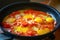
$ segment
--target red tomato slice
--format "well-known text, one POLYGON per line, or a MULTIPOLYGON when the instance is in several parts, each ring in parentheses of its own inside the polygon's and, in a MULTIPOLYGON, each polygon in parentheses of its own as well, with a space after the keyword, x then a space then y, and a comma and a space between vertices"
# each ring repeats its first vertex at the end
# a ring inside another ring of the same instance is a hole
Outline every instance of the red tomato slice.
POLYGON ((36 36, 34 35, 38 32, 32 30, 28 30, 30 31, 27 31, 27 35, 36 36))
POLYGON ((27 25, 30 27, 37 26, 37 23, 35 22, 27 25))
POLYGON ((27 22, 23 21, 22 24, 25 28, 28 24, 27 22))
POLYGON ((27 20, 32 20, 32 18, 28 18, 27 20))
POLYGON ((11 26, 11 25, 5 22, 3 24, 4 29, 5 28, 10 28, 11 26))
POLYGON ((33 27, 33 24, 29 24, 28 27, 33 27))
POLYGON ((17 22, 16 22, 12 25, 17 25, 17 22))
POLYGON ((37 24, 37 22, 34 22, 33 25, 36 26, 37 24))
POLYGON ((51 30, 55 28, 54 27, 53 25, 49 25, 49 27, 47 27, 51 30))

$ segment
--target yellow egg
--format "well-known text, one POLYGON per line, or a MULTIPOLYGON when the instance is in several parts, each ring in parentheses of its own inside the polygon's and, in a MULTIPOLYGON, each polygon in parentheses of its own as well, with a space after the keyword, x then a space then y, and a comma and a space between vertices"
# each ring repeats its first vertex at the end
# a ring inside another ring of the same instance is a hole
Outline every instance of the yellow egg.
POLYGON ((28 19, 28 18, 32 18, 33 20, 34 16, 30 14, 27 14, 23 16, 23 18, 28 19))
POLYGON ((22 31, 22 27, 20 26, 15 26, 14 29, 14 31, 18 32, 16 31, 21 32, 22 32, 21 29, 22 31))
POLYGON ((13 18, 8 18, 6 21, 9 23, 12 23, 17 19, 13 18))
POLYGON ((54 19, 50 17, 47 17, 46 20, 46 22, 50 23, 54 21, 54 19))
POLYGON ((23 32, 23 33, 27 32, 28 28, 29 27, 24 27, 19 26, 15 27, 15 29, 16 33, 18 31, 19 32, 23 32))
POLYGON ((42 23, 43 22, 41 18, 40 17, 36 17, 35 20, 37 22, 42 23))
POLYGON ((47 28, 44 29, 41 29, 37 31, 38 35, 42 35, 47 33, 51 31, 47 28))
POLYGON ((24 27, 22 30, 23 33, 26 33, 28 31, 28 27, 24 27))

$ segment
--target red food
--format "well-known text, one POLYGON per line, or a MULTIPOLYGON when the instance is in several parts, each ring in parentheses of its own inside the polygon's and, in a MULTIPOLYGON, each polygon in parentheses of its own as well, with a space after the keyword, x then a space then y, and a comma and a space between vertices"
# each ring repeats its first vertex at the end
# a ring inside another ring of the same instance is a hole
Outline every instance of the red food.
POLYGON ((27 20, 32 20, 32 18, 28 18, 27 20))
POLYGON ((43 30, 45 28, 49 28, 49 30, 55 29, 54 28, 53 24, 48 24, 46 25, 42 25, 43 30))
POLYGON ((14 11, 16 12, 12 12, 9 16, 11 17, 15 17, 15 15, 20 14, 20 11, 14 11))
POLYGON ((36 16, 37 16, 41 13, 39 11, 35 11, 32 13, 36 16))
POLYGON ((33 12, 33 10, 31 9, 29 10, 25 10, 24 13, 27 14, 32 14, 33 12))
POLYGON ((3 24, 4 29, 5 28, 10 28, 11 26, 11 25, 5 22, 3 24))
POLYGON ((30 31, 27 31, 27 35, 30 36, 34 36, 37 32, 32 30, 28 30, 30 31))
POLYGON ((27 25, 30 27, 37 26, 37 23, 35 22, 27 25))
POLYGON ((29 24, 26 22, 24 20, 21 24, 25 27, 29 24))

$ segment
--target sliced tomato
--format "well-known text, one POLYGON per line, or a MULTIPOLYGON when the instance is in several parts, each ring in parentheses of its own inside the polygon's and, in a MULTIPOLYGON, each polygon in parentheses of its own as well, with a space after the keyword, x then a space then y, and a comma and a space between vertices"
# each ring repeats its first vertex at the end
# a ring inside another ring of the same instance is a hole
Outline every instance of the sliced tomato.
POLYGON ((32 14, 34 11, 30 9, 31 10, 25 10, 24 13, 27 14, 32 14))
POLYGON ((11 26, 11 25, 5 22, 3 23, 2 23, 4 28, 10 28, 11 26))
POLYGON ((53 25, 49 25, 48 29, 49 28, 51 30, 55 29, 54 28, 54 26, 53 25))
POLYGON ((22 24, 25 28, 28 24, 27 22, 23 21, 22 24))
POLYGON ((37 26, 37 23, 35 22, 31 22, 33 23, 28 23, 29 28, 30 27, 37 26))
POLYGON ((32 20, 32 18, 28 18, 27 20, 32 20))
POLYGON ((35 36, 37 32, 32 30, 28 30, 30 31, 27 31, 27 35, 34 36, 35 36))
POLYGON ((28 27, 31 27, 29 28, 33 27, 33 24, 29 24, 28 27))
POLYGON ((17 21, 16 23, 15 21, 13 25, 17 25, 17 21))

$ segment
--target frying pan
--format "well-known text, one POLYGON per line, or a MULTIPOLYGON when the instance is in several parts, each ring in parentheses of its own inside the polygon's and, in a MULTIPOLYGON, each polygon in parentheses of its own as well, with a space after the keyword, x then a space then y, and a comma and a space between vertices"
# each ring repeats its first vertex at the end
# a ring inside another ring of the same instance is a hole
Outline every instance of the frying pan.
POLYGON ((32 2, 15 2, 17 3, 13 3, 6 6, 0 9, 0 26, 3 31, 5 34, 6 35, 13 37, 18 37, 16 38, 25 39, 23 40, 27 39, 30 40, 28 39, 33 40, 38 40, 40 38, 46 37, 47 36, 52 33, 53 33, 59 28, 60 22, 60 15, 58 11, 54 8, 50 6, 44 4, 32 2), (5 30, 1 23, 3 21, 4 17, 8 15, 12 12, 18 10, 27 9, 30 8, 36 10, 47 12, 52 15, 54 19, 55 19, 57 23, 54 30, 53 31, 43 35, 37 36, 30 36, 32 37, 28 36, 21 36, 13 34, 5 30))

